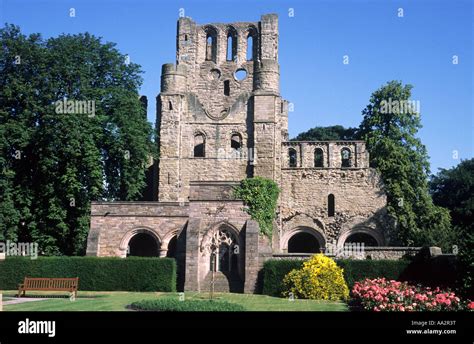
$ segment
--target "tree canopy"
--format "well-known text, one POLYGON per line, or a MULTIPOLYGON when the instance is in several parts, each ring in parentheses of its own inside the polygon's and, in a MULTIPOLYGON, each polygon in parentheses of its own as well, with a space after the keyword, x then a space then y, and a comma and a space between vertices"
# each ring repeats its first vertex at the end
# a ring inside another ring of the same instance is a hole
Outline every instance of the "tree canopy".
POLYGON ((138 90, 142 82, 140 66, 127 61, 127 57, 119 52, 113 43, 103 43, 101 39, 89 34, 65 35, 45 40, 38 34, 24 35, 17 26, 9 25, 0 30, 0 158, 0 240, 7 240, 38 243, 42 253, 47 255, 84 254, 89 226, 90 201, 95 200, 133 200, 139 198, 145 186, 145 173, 147 161, 154 154, 153 129, 146 119, 146 112, 139 100, 138 90))
POLYGON ((319 141, 342 140, 353 140, 357 139, 357 128, 346 128, 340 125, 333 125, 335 126, 321 127, 317 126, 299 134, 292 141, 319 141))
POLYGON ((387 195, 387 211, 397 220, 397 241, 404 245, 436 245, 450 251, 454 236, 450 223, 450 216, 446 209, 434 205, 429 190, 428 179, 430 171, 427 150, 416 135, 421 126, 421 114, 415 111, 413 107, 401 105, 409 104, 412 86, 403 84, 397 81, 391 81, 374 92, 367 107, 362 111, 363 119, 359 128, 359 136, 366 141, 370 156, 370 164, 381 173, 387 195), (388 102, 398 106, 387 106, 388 102))

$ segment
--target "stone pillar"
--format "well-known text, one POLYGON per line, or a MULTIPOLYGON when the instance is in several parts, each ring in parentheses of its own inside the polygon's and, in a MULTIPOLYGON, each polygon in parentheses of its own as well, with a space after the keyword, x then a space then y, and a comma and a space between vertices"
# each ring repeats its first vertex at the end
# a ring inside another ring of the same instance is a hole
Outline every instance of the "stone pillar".
POLYGON ((186 237, 185 272, 185 278, 184 291, 200 291, 199 278, 199 246, 200 236, 201 218, 190 218, 188 222, 186 237))
POLYGON ((257 285, 258 274, 259 264, 258 254, 259 230, 259 226, 257 222, 253 220, 249 220, 246 222, 245 233, 245 272, 244 293, 254 293, 256 289, 257 285))

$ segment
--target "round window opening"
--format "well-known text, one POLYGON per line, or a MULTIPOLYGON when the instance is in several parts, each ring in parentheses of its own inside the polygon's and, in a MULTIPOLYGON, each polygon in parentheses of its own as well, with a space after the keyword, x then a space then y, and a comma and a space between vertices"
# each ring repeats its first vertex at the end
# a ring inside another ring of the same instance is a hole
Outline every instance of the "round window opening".
POLYGON ((234 76, 237 81, 240 81, 244 80, 247 76, 247 71, 244 69, 238 69, 234 74, 234 76))
POLYGON ((210 72, 210 79, 213 80, 219 80, 221 75, 221 74, 220 70, 216 69, 212 69, 210 72))

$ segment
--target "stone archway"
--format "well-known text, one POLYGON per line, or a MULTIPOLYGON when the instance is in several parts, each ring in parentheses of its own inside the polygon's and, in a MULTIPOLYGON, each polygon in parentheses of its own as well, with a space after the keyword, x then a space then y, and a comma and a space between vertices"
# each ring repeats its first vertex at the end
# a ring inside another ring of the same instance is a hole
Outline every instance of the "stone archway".
POLYGON ((176 235, 171 238, 171 239, 168 243, 168 248, 166 253, 166 257, 172 258, 176 258, 177 254, 177 247, 178 239, 176 235))
POLYGON ((160 256, 161 238, 152 229, 148 228, 138 228, 130 230, 126 233, 122 239, 119 248, 121 258, 122 257, 135 256, 156 257, 160 256))
POLYGON ((174 229, 166 234, 163 238, 161 247, 160 252, 160 256, 163 257, 177 258, 178 248, 178 239, 180 235, 181 231, 181 229, 174 229))
POLYGON ((214 285, 215 291, 228 292, 243 292, 243 253, 238 230, 233 226, 226 222, 222 222, 212 227, 201 240, 199 264, 201 286, 205 289, 210 287, 212 278, 214 278, 214 285))
POLYGON ((351 234, 350 234, 345 241, 344 244, 353 243, 363 243, 365 248, 366 247, 374 247, 379 246, 379 245, 376 239, 371 234, 362 232, 356 232, 351 234))
POLYGON ((318 230, 314 228, 305 226, 299 226, 287 232, 283 237, 283 241, 282 245, 285 252, 290 253, 320 253, 325 247, 326 241, 324 235, 318 230))
POLYGON ((364 246, 367 247, 384 246, 384 239, 382 235, 377 231, 369 227, 355 227, 346 231, 339 236, 337 243, 337 247, 343 247, 347 243, 364 243, 364 246))

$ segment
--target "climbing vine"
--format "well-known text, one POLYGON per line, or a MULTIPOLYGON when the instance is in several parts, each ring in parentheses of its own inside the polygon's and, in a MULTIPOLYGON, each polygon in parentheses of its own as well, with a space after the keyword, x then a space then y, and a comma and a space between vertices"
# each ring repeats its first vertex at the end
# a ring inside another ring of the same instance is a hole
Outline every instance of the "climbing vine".
POLYGON ((234 188, 234 197, 242 199, 247 207, 245 210, 250 215, 252 219, 258 222, 261 233, 271 239, 273 228, 273 222, 275 218, 277 202, 280 191, 277 184, 273 180, 260 177, 256 177, 243 180, 240 185, 234 188))

